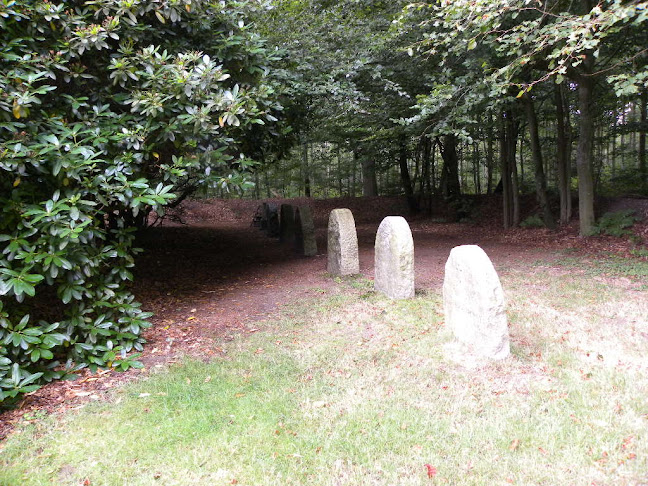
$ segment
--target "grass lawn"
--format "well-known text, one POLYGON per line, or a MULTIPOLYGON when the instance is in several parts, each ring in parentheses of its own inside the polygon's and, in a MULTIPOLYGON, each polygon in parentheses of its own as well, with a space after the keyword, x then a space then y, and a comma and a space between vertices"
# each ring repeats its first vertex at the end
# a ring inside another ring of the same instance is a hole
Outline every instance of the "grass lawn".
POLYGON ((214 344, 226 348, 226 355, 210 363, 184 361, 116 391, 108 403, 93 403, 60 416, 46 417, 21 427, 0 446, 0 485, 344 485, 508 485, 648 485, 648 294, 643 275, 638 282, 609 274, 609 266, 589 261, 587 268, 553 262, 514 265, 500 272, 508 303, 513 357, 470 367, 447 358, 444 346, 453 339, 443 325, 440 289, 421 292, 413 300, 393 302, 373 292, 371 282, 363 279, 342 279, 336 289, 324 292, 321 298, 286 308, 280 320, 262 323, 262 332, 240 336, 232 342, 214 344))

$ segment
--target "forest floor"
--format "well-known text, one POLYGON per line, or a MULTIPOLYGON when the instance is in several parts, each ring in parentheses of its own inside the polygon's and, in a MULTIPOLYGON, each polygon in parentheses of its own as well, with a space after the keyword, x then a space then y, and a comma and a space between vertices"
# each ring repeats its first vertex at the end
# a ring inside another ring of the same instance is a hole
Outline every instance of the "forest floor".
MULTIPOLYGON (((187 201, 159 226, 148 229, 138 242, 146 250, 138 259, 133 291, 145 310, 154 312, 153 326, 144 333, 148 343, 141 357, 146 369, 119 373, 114 371, 82 372, 77 380, 52 383, 28 395, 17 408, 0 414, 0 440, 19 423, 28 423, 42 415, 79 407, 90 401, 101 401, 118 385, 188 357, 208 361, 224 352, 219 343, 226 343, 237 335, 263 332, 264 323, 280 313, 283 306, 318 296, 339 283, 326 273, 326 219, 330 210, 336 207, 351 207, 357 223, 361 275, 373 279, 373 246, 377 228, 384 215, 408 213, 403 198, 316 200, 300 199, 286 202, 311 205, 317 229, 318 255, 311 258, 304 258, 250 224, 259 201, 239 200, 215 200, 187 201)), ((479 244, 490 257, 498 271, 541 260, 545 263, 572 255, 588 258, 604 255, 627 259, 646 259, 645 251, 648 240, 648 199, 619 199, 606 201, 609 210, 632 209, 644 220, 634 226, 635 240, 605 236, 579 238, 577 222, 556 231, 541 229, 501 229, 498 199, 492 198, 481 204, 480 215, 468 223, 443 223, 443 210, 428 216, 408 217, 415 244, 416 291, 438 291, 442 286, 445 263, 452 247, 464 244, 479 244)), ((646 278, 618 275, 612 276, 598 275, 597 279, 614 279, 615 285, 632 290, 645 290, 646 278)))

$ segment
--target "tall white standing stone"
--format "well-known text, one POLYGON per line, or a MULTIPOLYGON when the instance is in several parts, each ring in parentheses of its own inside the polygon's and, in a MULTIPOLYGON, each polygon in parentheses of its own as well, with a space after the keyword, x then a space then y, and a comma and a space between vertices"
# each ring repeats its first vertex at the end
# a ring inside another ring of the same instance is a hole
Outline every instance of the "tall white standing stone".
POLYGON ((349 209, 333 209, 329 215, 328 228, 328 252, 327 271, 333 275, 351 275, 359 273, 359 268, 358 245, 357 234, 353 215, 349 209))
POLYGON ((469 352, 479 356, 494 359, 505 359, 510 353, 509 336, 503 289, 498 276, 488 256, 478 245, 465 245, 453 248, 446 263, 443 291, 445 322, 452 330, 457 341, 466 346, 469 352))
POLYGON ((415 292, 414 279, 414 245, 410 228, 406 220, 400 216, 390 216, 383 219, 377 233, 375 243, 375 277, 374 281, 375 289, 393 299, 406 299, 414 297, 415 292))

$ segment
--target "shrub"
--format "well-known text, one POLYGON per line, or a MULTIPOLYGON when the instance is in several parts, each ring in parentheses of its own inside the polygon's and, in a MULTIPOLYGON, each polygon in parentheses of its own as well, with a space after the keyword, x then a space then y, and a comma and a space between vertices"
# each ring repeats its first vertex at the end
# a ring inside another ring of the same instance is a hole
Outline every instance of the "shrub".
POLYGON ((11 399, 69 371, 87 366, 126 368, 139 365, 130 352, 142 350, 142 332, 151 313, 143 312, 126 285, 132 279, 134 226, 144 224, 150 210, 161 211, 177 194, 181 197, 202 183, 245 184, 244 173, 252 162, 240 153, 243 141, 254 132, 256 141, 267 134, 279 108, 268 73, 273 58, 245 23, 247 13, 261 3, 189 0, 150 0, 130 2, 119 0, 72 1, 5 0, 0 6, 0 237, 0 401, 11 399))
POLYGON ((602 234, 619 237, 629 235, 632 233, 627 229, 633 226, 638 219, 635 215, 634 210, 622 210, 624 211, 609 212, 604 214, 598 221, 594 228, 594 234, 602 234))
POLYGON ((535 214, 526 218, 520 223, 520 227, 525 228, 541 228, 545 227, 542 217, 536 214, 535 214))

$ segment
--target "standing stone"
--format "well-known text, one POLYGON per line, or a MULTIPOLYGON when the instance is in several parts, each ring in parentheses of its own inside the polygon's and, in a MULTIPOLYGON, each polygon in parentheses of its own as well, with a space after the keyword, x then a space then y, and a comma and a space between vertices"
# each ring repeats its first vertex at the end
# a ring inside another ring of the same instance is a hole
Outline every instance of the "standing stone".
POLYGON ((310 209, 308 206, 299 206, 295 212, 295 247, 298 252, 306 256, 315 256, 317 253, 317 245, 315 235, 315 228, 314 223, 310 209))
POLYGON ((478 245, 465 245, 453 248, 446 263, 443 291, 445 322, 452 330, 456 339, 468 348, 469 353, 483 357, 494 359, 505 359, 510 353, 509 336, 503 290, 497 274, 489 258, 478 245))
POLYGON ((292 205, 286 204, 281 204, 280 209, 280 214, 279 218, 280 226, 279 234, 280 242, 285 243, 290 242, 294 239, 295 235, 295 218, 294 209, 292 205))
POLYGON ((335 209, 330 212, 328 227, 328 255, 327 270, 330 274, 337 275, 351 275, 359 273, 358 243, 355 223, 353 215, 349 209, 335 209))
POLYGON ((260 228, 265 231, 267 231, 268 225, 268 220, 269 208, 268 204, 264 202, 261 207, 261 219, 260 228))
POLYGON ((383 293, 392 299, 406 299, 413 298, 415 293, 414 278, 414 246, 410 228, 406 220, 400 216, 390 216, 383 219, 377 233, 375 243, 375 275, 374 284, 376 290, 383 293))
POLYGON ((266 226, 266 230, 267 236, 271 237, 275 237, 279 236, 279 229, 280 231, 278 209, 277 204, 269 203, 265 204, 266 226))

